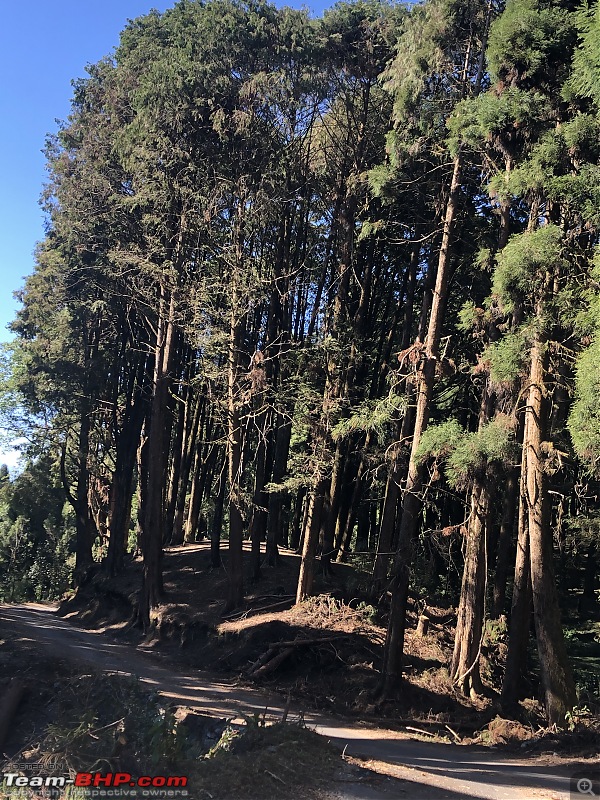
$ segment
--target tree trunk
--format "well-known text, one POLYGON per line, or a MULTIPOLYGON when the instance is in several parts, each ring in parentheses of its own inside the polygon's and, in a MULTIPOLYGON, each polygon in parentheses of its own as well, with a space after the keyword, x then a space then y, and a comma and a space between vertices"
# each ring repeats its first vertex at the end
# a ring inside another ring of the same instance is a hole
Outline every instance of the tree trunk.
POLYGON ((479 670, 480 651, 484 619, 486 572, 486 529, 488 524, 489 506, 489 490, 483 481, 477 481, 472 491, 470 514, 467 529, 467 541, 460 600, 455 635, 454 650, 450 670, 451 678, 464 695, 474 697, 482 692, 482 687, 479 670))
POLYGON ((561 623, 556 583, 554 575, 552 533, 550 526, 548 494, 545 485, 543 441, 547 410, 544 395, 544 343, 537 338, 532 347, 528 397, 525 412, 524 443, 526 477, 525 482, 530 548, 531 578, 536 636, 548 724, 563 726, 576 701, 575 685, 567 656, 561 623))
MULTIPOLYGON (((186 501, 192 468, 196 469, 196 458, 199 451, 197 444, 198 434, 202 423, 202 419, 207 402, 203 399, 197 399, 194 405, 194 412, 187 428, 182 446, 183 454, 183 462, 181 468, 181 474, 175 506, 170 542, 174 547, 183 544, 185 534, 184 521, 186 501)), ((196 471, 192 474, 197 479, 196 471)), ((191 396, 188 402, 192 402, 191 396)))
MULTIPOLYGON (((226 610, 230 611, 240 606, 243 601, 243 534, 242 493, 243 429, 241 415, 241 389, 239 383, 239 375, 241 364, 241 347, 244 340, 245 326, 245 312, 240 311, 240 301, 237 274, 232 277, 233 283, 231 301, 228 364, 227 376, 228 380, 228 405, 227 409, 228 427, 227 443, 228 457, 229 512, 228 575, 228 593, 226 610)), ((243 202, 239 198, 238 205, 239 224, 236 262, 236 271, 243 268, 243 202)))
POLYGON ((332 572, 331 562, 335 555, 335 548, 334 544, 336 524, 340 508, 343 478, 346 465, 345 448, 339 441, 336 447, 331 477, 329 484, 329 493, 327 505, 327 512, 323 520, 323 532, 320 562, 323 575, 327 577, 331 576, 332 572))
POLYGON ((268 414, 263 412, 257 426, 259 440, 256 454, 252 517, 250 524, 251 554, 251 579, 255 582, 259 580, 261 575, 261 543, 265 537, 267 525, 267 496, 264 491, 264 487, 268 480, 268 449, 267 441, 269 421, 268 414))
POLYGON ((300 548, 300 544, 303 518, 304 514, 306 491, 305 487, 300 487, 297 492, 294 502, 294 512, 292 522, 289 545, 290 549, 298 552, 300 548))
MULTIPOLYGON (((268 515, 266 549, 266 561, 269 566, 276 566, 278 559, 278 542, 282 526, 283 492, 270 492, 268 500, 268 515)), ((276 434, 275 451, 272 476, 272 483, 277 484, 283 480, 286 471, 292 430, 292 424, 291 419, 287 419, 278 414, 278 423, 276 434)))
POLYGON ((300 570, 296 598, 296 603, 300 603, 310 595, 314 578, 315 566, 315 555, 318 542, 322 511, 328 482, 322 477, 310 496, 309 507, 306 522, 300 570))
POLYGON ((91 416, 85 404, 81 417, 80 430, 78 445, 78 470, 76 490, 76 558, 74 575, 76 584, 84 582, 88 571, 93 563, 92 547, 95 536, 94 523, 90 513, 88 502, 89 474, 88 462, 89 454, 89 440, 91 424, 91 416))
POLYGON ((510 713, 516 704, 522 690, 527 661, 527 647, 531 618, 532 605, 529 536, 527 521, 527 509, 524 480, 526 471, 525 462, 525 451, 523 448, 522 455, 521 475, 519 481, 519 503, 516 558, 509 628, 508 650, 501 696, 501 707, 510 713))
POLYGON ((371 591, 374 598, 381 594, 388 575, 388 570, 392 552, 392 545, 399 499, 400 495, 400 487, 399 483, 402 478, 402 470, 397 455, 395 457, 388 474, 382 512, 376 553, 373 570, 373 579, 371 591))
POLYGON ((503 505, 503 511, 497 543, 495 568, 493 578, 493 591, 491 617, 497 619, 505 612, 507 578, 511 555, 515 516, 515 510, 518 503, 518 471, 513 469, 507 479, 503 505))
POLYGON ((165 443, 165 417, 168 407, 170 378, 170 368, 174 344, 175 328, 174 322, 175 300, 172 292, 167 306, 167 293, 163 286, 161 293, 154 368, 153 393, 151 401, 147 447, 146 475, 140 476, 142 495, 141 523, 142 527, 143 577, 139 611, 139 618, 145 632, 150 628, 150 611, 159 604, 163 594, 162 575, 162 551, 164 536, 164 505, 166 462, 165 443))
POLYGON ((171 449, 172 451, 171 466, 166 497, 164 541, 165 545, 173 543, 173 531, 177 500, 182 479, 182 468, 185 456, 184 449, 186 445, 186 434, 190 424, 190 404, 191 390, 185 389, 183 397, 177 397, 173 394, 174 407, 172 412, 177 414, 174 438, 171 449))
POLYGON ((109 541, 106 563, 108 573, 114 576, 122 569, 127 540, 127 535, 130 522, 137 448, 146 411, 146 403, 142 391, 139 389, 132 405, 128 407, 122 427, 117 439, 115 466, 110 492, 108 521, 109 541))
POLYGON ((225 464, 223 464, 219 475, 217 496, 215 502, 211 531, 211 564, 213 568, 218 568, 221 566, 220 543, 223 521, 223 517, 227 482, 225 472, 225 464))
POLYGON ((445 215, 443 235, 439 255, 436 279, 427 335, 418 374, 416 414, 409 466, 391 583, 392 597, 386 637, 381 683, 381 696, 389 696, 397 690, 401 676, 406 616, 406 607, 414 544, 422 504, 421 493, 423 486, 424 466, 416 461, 416 455, 422 435, 427 427, 436 374, 444 311, 447 297, 450 272, 450 241, 455 219, 460 182, 461 160, 460 154, 455 158, 448 202, 445 215))

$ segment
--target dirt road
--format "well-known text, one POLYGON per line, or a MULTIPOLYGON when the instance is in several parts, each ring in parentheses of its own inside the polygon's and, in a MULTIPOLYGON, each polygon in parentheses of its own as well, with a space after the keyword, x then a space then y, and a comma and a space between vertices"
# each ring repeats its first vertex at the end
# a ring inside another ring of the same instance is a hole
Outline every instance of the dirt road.
MULTIPOLYGON (((347 787, 339 796, 340 800, 381 800, 395 798, 438 800, 458 800, 462 798, 480 798, 490 800, 569 800, 570 770, 566 767, 543 766, 539 759, 516 759, 503 756, 495 749, 422 742, 408 738, 396 732, 314 714, 305 714, 306 722, 345 751, 347 755, 383 762, 397 780, 377 787, 356 785, 347 787)), ((29 605, 0 606, 0 623, 20 636, 36 642, 40 648, 40 659, 44 653, 93 665, 100 670, 136 676, 144 683, 174 702, 220 718, 228 718, 265 712, 271 718, 280 718, 284 708, 280 698, 218 680, 206 673, 190 669, 174 672, 172 668, 158 663, 155 656, 131 645, 116 643, 104 634, 76 628, 59 617, 51 606, 29 605)))

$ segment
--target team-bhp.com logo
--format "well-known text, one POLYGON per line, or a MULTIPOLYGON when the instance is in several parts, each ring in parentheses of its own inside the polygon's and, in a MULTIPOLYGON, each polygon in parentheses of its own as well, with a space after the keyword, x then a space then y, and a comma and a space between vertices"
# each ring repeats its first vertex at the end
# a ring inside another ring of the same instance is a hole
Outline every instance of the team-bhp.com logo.
POLYGON ((131 794, 127 790, 135 789, 135 797, 156 797, 158 789, 161 797, 187 797, 187 776, 140 776, 136 778, 129 773, 119 772, 113 773, 81 772, 76 774, 74 778, 62 776, 23 776, 18 773, 3 773, 5 787, 60 790, 72 786, 86 789, 86 794, 91 797, 126 797, 131 794), (114 789, 119 791, 105 791, 114 789))

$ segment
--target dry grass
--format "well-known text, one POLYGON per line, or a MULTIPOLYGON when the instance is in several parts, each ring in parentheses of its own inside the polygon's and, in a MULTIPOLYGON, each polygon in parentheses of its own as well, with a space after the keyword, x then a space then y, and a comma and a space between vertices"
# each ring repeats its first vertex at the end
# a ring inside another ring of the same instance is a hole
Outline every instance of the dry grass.
POLYGON ((288 610, 278 612, 264 613, 257 616, 246 616, 242 615, 238 618, 220 623, 217 627, 218 632, 223 634, 232 633, 238 633, 274 620, 281 621, 300 628, 341 632, 346 633, 359 633, 368 635, 373 641, 383 642, 384 636, 384 629, 369 623, 364 613, 328 595, 319 595, 308 599, 288 610))
MULTIPOLYGON (((19 711, 16 728, 8 748, 10 756, 2 765, 4 771, 19 771, 25 762, 32 774, 61 774, 95 770, 106 772, 126 771, 134 775, 169 773, 188 776, 190 795, 195 800, 206 798, 217 800, 287 800, 292 794, 315 799, 321 797, 343 763, 338 752, 322 738, 299 723, 265 726, 260 719, 247 720, 246 724, 227 728, 218 740, 225 722, 214 721, 219 731, 211 747, 191 729, 179 724, 187 715, 173 712, 155 693, 147 692, 136 679, 87 670, 83 672, 60 660, 32 658, 32 644, 6 632, 0 640, 0 687, 14 674, 25 675, 31 690, 26 702, 19 711)), ((39 795, 33 790, 10 794, 10 800, 38 800, 39 795)), ((5 799, 0 788, 0 800, 5 799)))
POLYGON ((190 782, 199 796, 219 800, 288 800, 292 797, 320 798, 324 788, 330 785, 341 764, 339 753, 317 734, 299 725, 293 724, 280 724, 267 727, 251 727, 242 735, 235 738, 229 750, 218 748, 213 756, 194 763, 190 776, 190 782))

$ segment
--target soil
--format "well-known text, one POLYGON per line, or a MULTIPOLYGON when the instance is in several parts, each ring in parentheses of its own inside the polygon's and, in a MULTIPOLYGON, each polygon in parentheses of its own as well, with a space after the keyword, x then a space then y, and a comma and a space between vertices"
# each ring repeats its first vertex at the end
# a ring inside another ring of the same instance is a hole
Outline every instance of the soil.
POLYGON ((260 581, 248 585, 244 607, 225 616, 227 553, 219 569, 212 569, 207 543, 167 549, 164 556, 165 600, 153 613, 151 632, 145 636, 136 625, 141 563, 135 560, 115 579, 98 572, 57 610, 33 606, 0 607, 0 694, 16 674, 25 680, 30 690, 5 749, 6 756, 41 764, 58 753, 70 770, 87 765, 103 742, 106 764, 142 767, 149 752, 168 750, 177 742, 164 731, 173 709, 173 730, 187 730, 196 753, 185 761, 199 797, 276 800, 298 794, 323 800, 374 800, 478 797, 499 800, 529 797, 566 798, 571 773, 598 769, 600 728, 589 711, 570 732, 558 734, 544 729, 541 708, 535 698, 522 702, 517 719, 505 719, 500 713, 495 690, 506 649, 506 630, 502 620, 492 623, 483 644, 482 673, 487 687, 485 696, 472 700, 457 694, 447 672, 453 641, 454 610, 411 597, 406 644, 406 667, 401 699, 374 703, 385 634, 385 602, 378 604, 368 596, 369 576, 355 565, 335 564, 332 577, 317 576, 316 596, 296 607, 294 599, 300 556, 282 549, 277 568, 263 567, 260 581), (231 750, 217 746, 235 715, 234 733, 246 729, 245 745, 234 742, 231 750), (120 707, 145 708, 137 724, 120 722, 120 707), (419 636, 416 625, 424 612, 430 620, 427 633, 419 636), (216 748, 215 758, 198 762, 198 755, 216 748), (291 731, 280 726, 284 715, 294 719, 291 731), (326 738, 318 737, 298 722, 307 722, 326 738))
MULTIPOLYGON (((260 581, 246 583, 245 607, 224 616, 227 587, 227 551, 222 551, 222 565, 218 570, 211 567, 208 542, 165 549, 164 560, 165 601, 153 614, 153 630, 146 637, 135 624, 142 563, 134 560, 118 578, 109 578, 99 571, 76 595, 61 604, 59 615, 88 629, 100 631, 171 660, 173 664, 203 669, 246 686, 260 686, 307 709, 373 721, 427 740, 435 736, 443 741, 507 746, 518 752, 530 748, 536 752, 559 750, 584 756, 598 750, 597 700, 584 699, 585 715, 574 721, 575 731, 557 737, 545 729, 543 709, 535 696, 521 703, 513 720, 503 719, 497 692, 506 652, 506 625, 503 619, 491 622, 482 648, 482 672, 486 694, 473 700, 458 693, 449 678, 448 667, 452 652, 456 610, 437 606, 433 600, 411 597, 406 636, 405 678, 400 698, 375 704, 386 624, 385 602, 378 603, 369 597, 370 575, 355 564, 334 564, 332 577, 316 576, 315 596, 297 607, 293 604, 300 563, 299 555, 282 547, 277 567, 262 566, 260 581), (417 622, 424 612, 430 620, 426 636, 417 635, 417 622), (284 641, 289 647, 276 647, 284 641)), ((249 544, 244 551, 249 574, 249 544)))
MULTIPOLYGON (((531 797, 567 800, 570 777, 579 770, 598 770, 598 760, 557 759, 555 763, 522 753, 519 758, 497 749, 416 741, 394 731, 302 711, 303 718, 322 735, 321 745, 314 739, 295 745, 267 767, 263 761, 275 741, 262 748, 260 735, 233 774, 239 778, 246 769, 253 780, 263 779, 265 787, 258 790, 254 784, 233 795, 238 800, 257 800, 261 797, 283 800, 298 794, 325 800, 390 800, 403 797, 427 800, 479 797, 491 800, 524 800, 531 797), (326 739, 346 757, 333 760, 326 739), (292 769, 288 776, 284 764, 292 769)), ((120 716, 110 700, 116 696, 123 707, 132 701, 123 688, 134 674, 152 693, 150 702, 141 701, 137 680, 134 685, 135 714, 124 715, 135 722, 143 708, 156 702, 156 697, 176 710, 242 725, 249 718, 252 730, 261 729, 261 721, 280 723, 284 715, 298 725, 299 710, 292 705, 284 707, 276 695, 241 687, 194 669, 177 671, 171 664, 158 665, 156 655, 124 643, 117 644, 105 635, 72 627, 45 606, 0 606, 0 623, 4 644, 4 679, 31 666, 31 679, 44 682, 44 668, 53 683, 45 688, 46 698, 32 705, 30 722, 34 724, 43 712, 43 705, 52 694, 51 718, 76 685, 81 693, 75 705, 79 710, 97 710, 87 722, 92 734, 120 744, 120 735, 111 734, 120 716), (73 672, 63 680, 51 660, 60 658, 73 672), (15 663, 9 653, 20 652, 22 645, 26 650, 15 663), (101 725, 103 712, 113 724, 101 725)), ((149 755, 149 744, 142 746, 149 731, 156 736, 156 728, 142 715, 141 723, 123 732, 128 764, 130 759, 149 755)), ((198 783, 191 800, 212 794, 213 783, 198 783)), ((62 725, 59 741, 73 743, 73 729, 62 725)), ((232 797, 230 788, 217 798, 232 797)), ((126 757, 118 752, 110 757, 126 757)), ((286 744, 299 741, 292 737, 286 744)), ((81 736, 81 725, 75 735, 81 736)))
POLYGON ((213 570, 207 543, 166 549, 164 558, 165 602, 153 613, 153 632, 145 638, 134 624, 141 565, 135 561, 119 578, 108 578, 98 573, 75 597, 62 604, 59 614, 89 629, 107 632, 119 641, 128 641, 171 657, 175 662, 213 671, 248 684, 259 684, 302 703, 305 707, 354 716, 385 718, 387 724, 399 719, 422 724, 453 741, 457 738, 444 727, 449 723, 461 737, 473 736, 496 716, 494 691, 490 689, 489 696, 474 701, 457 694, 447 673, 453 638, 454 610, 427 606, 431 622, 426 637, 418 636, 415 629, 425 603, 412 600, 406 642, 407 661, 402 699, 375 705, 373 698, 378 682, 386 620, 381 607, 366 595, 370 577, 351 565, 335 564, 332 578, 317 577, 316 596, 299 606, 293 606, 300 559, 298 555, 282 548, 278 566, 274 568, 263 565, 260 582, 247 586, 245 607, 227 617, 223 615, 227 581, 225 552, 223 568, 213 570), (315 639, 314 644, 294 646, 276 667, 259 673, 252 668, 278 642, 296 642, 315 639))
MULTIPOLYGON (((342 759, 338 750, 307 727, 299 724, 249 725, 243 721, 230 725, 227 720, 203 715, 183 706, 174 707, 135 679, 83 666, 66 647, 67 658, 58 658, 45 651, 35 637, 21 636, 14 624, 0 624, 0 698, 15 675, 28 687, 3 747, 2 771, 33 775, 73 775, 77 770, 127 771, 133 774, 184 774, 189 778, 189 798, 209 797, 215 800, 283 800, 291 783, 301 796, 313 800, 329 797, 332 789, 349 784, 360 786, 384 799, 374 786, 383 780, 378 774, 342 759), (155 720, 168 718, 172 714, 174 736, 158 742, 155 720)), ((0 798, 22 798, 46 800, 47 796, 34 790, 11 789, 0 784, 0 798)))

